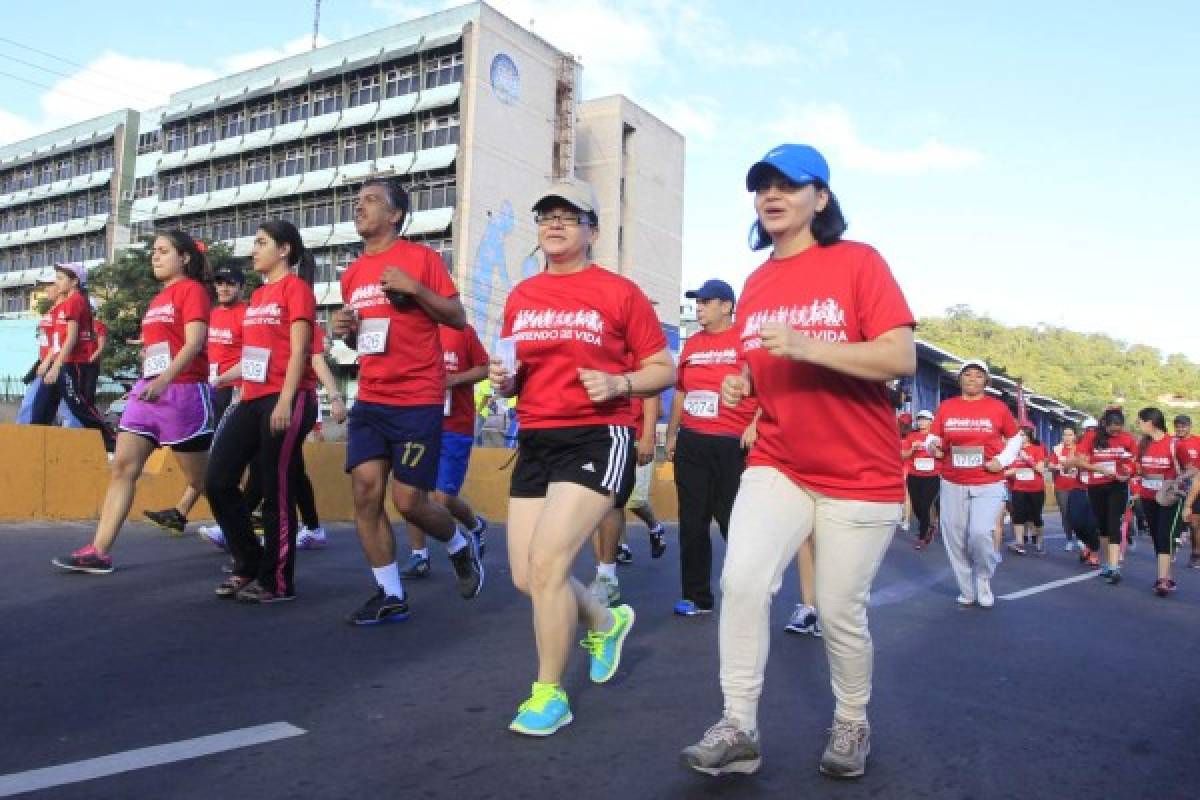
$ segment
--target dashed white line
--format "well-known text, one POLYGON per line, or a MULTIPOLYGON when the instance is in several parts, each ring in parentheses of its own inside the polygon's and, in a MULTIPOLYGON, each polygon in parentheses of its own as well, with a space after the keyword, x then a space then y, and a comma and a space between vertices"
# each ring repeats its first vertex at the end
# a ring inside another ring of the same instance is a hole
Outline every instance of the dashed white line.
POLYGON ((1090 572, 1054 581, 1003 595, 999 595, 999 599, 1010 600, 1019 599, 1064 586, 1100 576, 1100 571, 1090 571, 1090 572))

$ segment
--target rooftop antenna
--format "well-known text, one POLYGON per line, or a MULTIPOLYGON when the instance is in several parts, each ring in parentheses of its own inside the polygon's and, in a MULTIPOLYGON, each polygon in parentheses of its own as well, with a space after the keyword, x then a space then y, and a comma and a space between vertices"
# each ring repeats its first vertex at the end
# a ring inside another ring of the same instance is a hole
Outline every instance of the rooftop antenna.
POLYGON ((312 48, 313 50, 317 49, 318 43, 318 38, 321 0, 314 0, 314 16, 312 40, 312 48))

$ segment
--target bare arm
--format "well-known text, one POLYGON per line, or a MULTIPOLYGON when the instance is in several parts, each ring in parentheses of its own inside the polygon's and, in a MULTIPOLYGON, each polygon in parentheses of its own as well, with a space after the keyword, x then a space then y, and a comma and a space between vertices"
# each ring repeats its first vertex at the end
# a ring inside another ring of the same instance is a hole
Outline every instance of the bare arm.
POLYGON ((445 297, 436 293, 421 283, 416 291, 409 296, 436 322, 461 331, 466 326, 466 314, 459 297, 445 297))
POLYGON ((447 376, 447 388, 454 388, 466 384, 473 385, 483 380, 488 377, 488 366, 485 365, 472 368, 462 372, 447 376))
POLYGON ((873 381, 884 381, 912 375, 916 369, 915 339, 913 329, 907 325, 887 331, 870 341, 850 343, 830 342, 812 338, 784 323, 771 323, 764 326, 762 332, 762 345, 772 355, 809 363, 864 380, 873 381))
POLYGON ((666 455, 668 460, 673 459, 682 416, 684 397, 682 390, 677 389, 674 394, 666 434, 666 455))

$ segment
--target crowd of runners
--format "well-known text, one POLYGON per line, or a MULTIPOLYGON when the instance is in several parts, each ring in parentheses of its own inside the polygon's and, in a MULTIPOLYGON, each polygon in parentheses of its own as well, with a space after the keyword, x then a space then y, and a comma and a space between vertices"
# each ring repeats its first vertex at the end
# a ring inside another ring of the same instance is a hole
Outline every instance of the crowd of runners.
MULTIPOLYGON (((1003 520, 1012 517, 1012 554, 1043 550, 1045 481, 1053 482, 1071 549, 1117 584, 1130 496, 1139 497, 1159 555, 1159 593, 1175 590, 1170 571, 1179 523, 1197 503, 1200 444, 1177 418, 1174 438, 1155 408, 1139 413, 1140 440, 1126 433, 1119 409, 1047 452, 1032 429, 986 392, 990 372, 983 361, 968 361, 958 373, 962 391, 899 432, 888 383, 915 372, 914 317, 886 262, 872 247, 843 239, 846 226, 823 156, 807 145, 782 144, 746 172, 755 213, 750 246, 771 252, 740 293, 715 278, 693 291, 700 328, 674 360, 650 300, 635 283, 592 261, 600 217, 592 190, 584 183, 553 183, 531 203, 544 269, 516 285, 505 303, 500 337, 489 355, 470 324, 439 254, 400 236, 409 197, 395 180, 370 178, 357 193, 354 220, 365 251, 340 277, 343 303, 329 332, 358 353, 358 392, 347 418, 346 462, 357 534, 370 572, 369 597, 347 614, 354 626, 403 620, 410 613, 404 580, 420 580, 434 569, 428 538, 444 548, 463 599, 476 598, 484 587, 487 521, 461 496, 475 435, 474 384, 486 379, 500 396, 514 397, 519 428, 505 531, 513 585, 529 598, 538 669, 509 726, 520 735, 549 736, 574 719, 563 683, 580 624, 591 681, 605 684, 616 672, 637 615, 622 599, 616 566, 633 558, 625 536, 626 509, 646 522, 652 558, 663 556, 668 544, 649 500, 661 392, 673 388, 665 439, 679 500, 680 617, 698 617, 719 610, 720 719, 681 753, 684 764, 704 773, 756 772, 762 760, 757 717, 769 646, 771 601, 796 561, 800 601, 785 630, 823 637, 835 708, 819 770, 840 778, 865 774, 874 652, 866 616, 871 587, 908 502, 917 520, 914 545, 925 551, 940 532, 964 605, 993 606, 991 578, 1002 557, 1003 520), (572 576, 577 555, 591 541, 598 569, 590 586, 572 576), (411 550, 402 568, 385 500, 405 521, 411 550), (719 587, 713 587, 711 523, 727 541, 719 587)), ((242 270, 231 266, 210 275, 204 246, 182 231, 163 231, 152 242, 152 266, 162 289, 146 310, 141 329, 142 371, 112 439, 112 475, 93 542, 53 562, 65 571, 112 573, 114 543, 131 507, 137 478, 155 447, 174 449, 189 485, 175 508, 146 513, 156 524, 179 533, 197 499, 206 495, 217 524, 202 533, 232 556, 215 595, 266 605, 296 598, 295 550, 326 545, 300 446, 316 421, 318 384, 324 385, 336 420, 348 413, 324 359, 326 336, 317 321, 311 258, 294 225, 266 219, 254 237, 252 263, 263 284, 246 300, 242 270)), ((48 420, 62 397, 82 424, 104 429, 79 389, 88 379, 90 309, 77 298, 87 276, 65 265, 56 280, 60 310, 37 370, 36 419, 48 420)))

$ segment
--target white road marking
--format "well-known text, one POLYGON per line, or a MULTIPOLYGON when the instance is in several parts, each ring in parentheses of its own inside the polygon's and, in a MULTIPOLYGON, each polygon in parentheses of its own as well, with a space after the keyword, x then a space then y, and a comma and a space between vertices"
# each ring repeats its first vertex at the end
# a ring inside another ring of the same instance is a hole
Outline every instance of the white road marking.
POLYGON ((1087 573, 1049 582, 1047 583, 1003 595, 998 595, 999 599, 1010 600, 1019 599, 1071 584, 1080 582, 1100 576, 1100 571, 1091 571, 1087 573))
POLYGON ((130 750, 110 755, 40 769, 0 776, 0 798, 52 787, 110 776, 129 771, 167 764, 302 735, 308 731, 284 722, 274 722, 171 743, 130 750))

